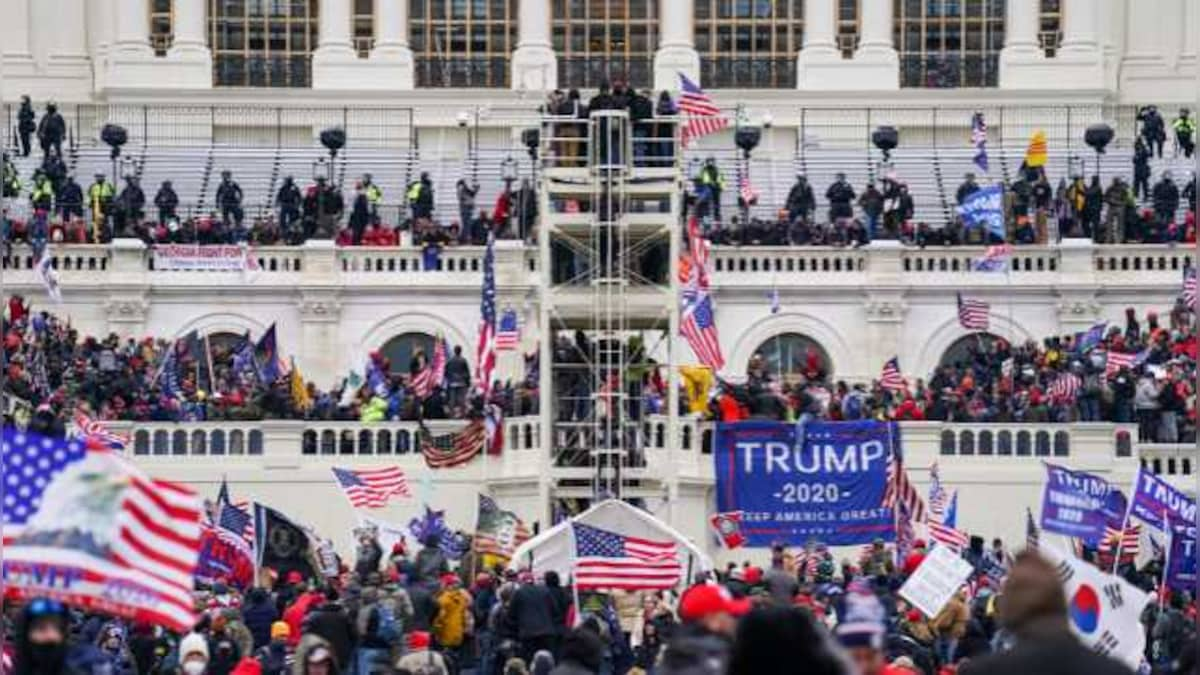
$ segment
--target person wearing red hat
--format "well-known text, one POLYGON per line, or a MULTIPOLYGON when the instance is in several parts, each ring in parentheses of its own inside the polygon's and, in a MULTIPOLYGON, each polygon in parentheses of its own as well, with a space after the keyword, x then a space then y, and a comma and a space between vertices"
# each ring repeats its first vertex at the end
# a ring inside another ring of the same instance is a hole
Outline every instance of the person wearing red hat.
POLYGON ((472 601, 471 594, 461 587, 461 580, 455 573, 445 573, 440 577, 441 589, 435 597, 437 609, 432 624, 433 633, 441 650, 457 653, 469 644, 468 639, 472 601))
POLYGON ((408 637, 406 653, 395 662, 395 670, 413 673, 433 673, 448 674, 449 670, 444 657, 431 649, 432 640, 430 634, 424 631, 412 631, 408 637))
POLYGON ((749 598, 735 598, 725 587, 713 584, 699 584, 685 590, 679 601, 678 612, 683 623, 675 630, 675 634, 662 655, 662 671, 667 672, 725 672, 725 665, 729 662, 733 639, 739 618, 749 612, 751 605, 749 598))

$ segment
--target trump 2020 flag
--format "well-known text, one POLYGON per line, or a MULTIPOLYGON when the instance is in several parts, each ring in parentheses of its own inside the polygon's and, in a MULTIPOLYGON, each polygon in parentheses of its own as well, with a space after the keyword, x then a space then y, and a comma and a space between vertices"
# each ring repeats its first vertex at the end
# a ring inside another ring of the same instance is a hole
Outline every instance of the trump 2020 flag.
POLYGON ((117 453, 102 449, 89 449, 81 439, 61 439, 6 427, 3 432, 3 464, 6 468, 3 507, 3 569, 6 601, 48 597, 82 608, 182 631, 190 630, 195 622, 192 591, 200 544, 201 501, 193 491, 175 484, 151 479, 117 453))
POLYGON ((958 209, 959 214, 962 218, 964 226, 969 229, 976 228, 982 228, 995 237, 1001 240, 1005 240, 1005 227, 1002 204, 1003 198, 1003 189, 1001 185, 992 185, 976 191, 968 197, 958 209))
POLYGON ((1067 598, 1070 629, 1085 644, 1097 652, 1121 661, 1136 672, 1142 660, 1145 644, 1145 634, 1139 620, 1142 610, 1151 599, 1151 595, 1140 590, 1120 577, 1103 572, 1089 563, 1061 552, 1050 546, 1044 546, 1038 551, 1055 566, 1067 598))

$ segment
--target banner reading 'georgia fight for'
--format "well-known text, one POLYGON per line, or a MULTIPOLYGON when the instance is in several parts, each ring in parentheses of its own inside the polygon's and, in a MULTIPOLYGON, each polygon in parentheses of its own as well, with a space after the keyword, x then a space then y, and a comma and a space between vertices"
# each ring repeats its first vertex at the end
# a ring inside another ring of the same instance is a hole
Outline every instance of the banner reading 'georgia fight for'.
POLYGON ((742 528, 749 546, 764 547, 780 542, 789 545, 802 545, 812 539, 836 546, 868 543, 877 538, 894 539, 893 510, 882 506, 886 485, 888 460, 899 447, 899 428, 892 422, 811 422, 802 426, 779 422, 752 421, 718 425, 714 450, 718 512, 742 511, 742 528))

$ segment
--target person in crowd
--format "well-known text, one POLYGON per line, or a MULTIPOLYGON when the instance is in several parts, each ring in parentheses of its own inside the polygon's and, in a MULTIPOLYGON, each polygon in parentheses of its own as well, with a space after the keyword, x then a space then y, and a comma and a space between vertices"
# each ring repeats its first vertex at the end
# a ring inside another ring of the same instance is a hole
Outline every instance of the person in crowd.
POLYGON ((88 202, 92 215, 92 241, 96 242, 107 241, 109 237, 109 220, 113 212, 113 204, 116 194, 115 188, 103 173, 97 172, 94 177, 94 181, 88 190, 88 202))
POLYGON ((378 222, 380 219, 380 211, 383 201, 383 191, 373 180, 373 175, 369 173, 364 173, 361 180, 367 199, 370 212, 371 222, 378 222))
POLYGON ((75 219, 83 219, 83 204, 84 200, 82 187, 76 182, 73 175, 68 175, 59 190, 56 201, 56 207, 59 219, 65 224, 75 219))
POLYGON ((1020 672, 1033 674, 1052 673, 1099 675, 1118 675, 1130 672, 1123 665, 1080 644, 1068 628, 1067 601, 1055 567, 1031 550, 1019 553, 1004 583, 1002 592, 1003 602, 999 603, 1000 624, 1015 637, 1015 646, 1010 650, 983 657, 968 664, 963 670, 964 675, 995 675, 1020 672))
POLYGON ((289 646, 290 628, 286 622, 276 621, 271 624, 269 632, 269 641, 256 649, 254 657, 258 662, 263 675, 288 675, 292 668, 292 654, 289 646))
POLYGON ((794 222, 798 219, 810 220, 816 207, 816 201, 812 188, 805 175, 799 174, 786 199, 787 218, 789 222, 794 222))
POLYGON ((847 181, 844 173, 838 172, 835 177, 835 181, 830 185, 826 192, 826 198, 829 203, 829 221, 831 225, 845 228, 846 221, 853 219, 853 212, 852 203, 856 196, 854 191, 847 181))
POLYGON ((36 116, 29 95, 21 95, 20 106, 17 115, 17 129, 20 142, 20 152, 22 157, 29 157, 31 153, 31 137, 37 128, 35 121, 36 116))
POLYGON ((326 642, 332 650, 337 664, 350 664, 354 648, 358 638, 355 624, 347 614, 346 608, 340 601, 341 594, 331 585, 324 590, 324 601, 310 611, 303 623, 303 633, 316 635, 326 642))
MULTIPOLYGON (((866 226, 868 235, 872 240, 878 236, 879 228, 884 210, 884 195, 876 187, 874 181, 869 181, 865 189, 858 199, 858 204, 866 220, 866 226)), ((885 186, 891 182, 885 181, 885 186)))
POLYGON ((46 106, 45 111, 38 125, 37 135, 43 151, 44 161, 52 156, 62 158, 62 144, 66 135, 66 124, 64 118, 58 111, 57 103, 49 102, 46 106))
POLYGON ((210 656, 208 642, 203 635, 193 632, 183 637, 178 646, 180 671, 185 675, 206 675, 208 671, 209 660, 210 656))
POLYGON ((344 202, 341 191, 330 185, 325 176, 317 176, 314 184, 307 189, 303 204, 303 215, 304 221, 303 238, 311 238, 330 239, 337 230, 344 208, 344 202))
POLYGON ((281 185, 275 196, 275 205, 278 210, 278 226, 285 233, 291 231, 296 223, 300 218, 302 205, 304 200, 300 190, 296 184, 292 175, 285 176, 281 185))
POLYGON ((59 673, 94 673, 110 667, 108 658, 92 645, 73 643, 71 639, 71 624, 68 610, 59 601, 43 598, 33 598, 21 608, 13 642, 14 647, 12 671, 15 675, 55 675, 59 673))
POLYGON ((164 224, 177 220, 177 209, 179 205, 179 199, 173 187, 172 181, 168 180, 164 180, 161 184, 154 198, 154 203, 158 213, 157 223, 164 224))
POLYGON ((364 244, 363 238, 368 225, 372 223, 371 207, 364 184, 360 182, 356 186, 349 219, 349 227, 352 233, 352 245, 357 246, 364 244))
MULTIPOLYGON (((1161 178, 1154 186, 1152 194, 1152 201, 1156 226, 1160 234, 1164 235, 1173 224, 1180 201, 1179 189, 1174 182, 1170 171, 1164 171, 1161 178)), ((1163 242, 1162 238, 1156 239, 1163 242)))
POLYGON ((232 179, 232 172, 224 169, 221 173, 221 180, 216 193, 216 202, 221 212, 221 218, 224 225, 228 226, 232 223, 240 228, 244 214, 242 207, 243 199, 243 193, 239 184, 232 179))
POLYGON ((519 655, 528 662, 539 651, 545 650, 554 652, 561 627, 555 623, 555 616, 558 612, 553 594, 545 585, 535 583, 531 577, 520 582, 508 604, 506 621, 516 626, 516 639, 519 645, 519 655))
POLYGON ((974 173, 969 172, 964 175, 964 179, 957 189, 956 194, 956 204, 960 206, 964 203, 969 196, 980 190, 980 186, 976 182, 976 177, 974 173))
POLYGON ((655 135, 657 139, 655 153, 659 159, 657 166, 669 166, 674 162, 675 152, 674 134, 676 124, 669 119, 679 114, 678 108, 669 91, 663 90, 659 95, 655 110, 657 119, 655 135))
POLYGON ((21 189, 21 184, 18 172, 14 164, 7 153, 3 153, 3 196, 10 199, 19 196, 21 189))
POLYGON ((1094 240, 1101 241, 1100 225, 1105 199, 1105 192, 1101 185, 1099 176, 1094 174, 1084 194, 1084 225, 1085 231, 1090 231, 1094 240))
POLYGON ((456 183, 456 197, 458 205, 460 220, 460 243, 468 243, 472 241, 469 225, 476 210, 476 200, 480 187, 477 181, 463 176, 456 183))
POLYGON ((134 175, 126 176, 126 183, 116 200, 116 229, 119 236, 130 236, 135 229, 140 225, 143 218, 146 200, 144 192, 141 188, 139 179, 134 175))
POLYGON ((407 650, 395 663, 395 671, 424 675, 450 675, 450 670, 446 660, 442 654, 432 649, 432 639, 430 633, 426 631, 413 631, 408 635, 407 644, 407 650))
POLYGON ((1136 199, 1144 201, 1150 197, 1150 186, 1149 181, 1151 174, 1150 161, 1152 157, 1152 152, 1143 137, 1139 137, 1135 142, 1132 158, 1133 164, 1133 186, 1136 199))
POLYGON ((1109 186, 1104 193, 1104 203, 1107 208, 1105 212, 1104 243, 1121 243, 1124 239, 1126 206, 1129 195, 1129 191, 1121 177, 1115 176, 1109 186))
POLYGON ((458 575, 453 573, 442 574, 440 582, 441 588, 434 598, 437 608, 432 627, 434 636, 441 651, 451 654, 455 663, 461 663, 467 655, 470 644, 472 599, 470 593, 463 589, 458 575))
POLYGON ((707 214, 717 223, 721 222, 721 199, 725 186, 725 178, 717 165, 714 157, 707 157, 701 168, 697 181, 697 215, 703 219, 707 214))
POLYGON ((36 170, 33 175, 33 184, 30 196, 31 205, 35 211, 39 211, 45 214, 50 212, 54 204, 55 192, 52 184, 49 178, 40 170, 36 170))
POLYGON ((1175 134, 1177 152, 1183 153, 1186 158, 1192 158, 1195 148, 1195 141, 1194 137, 1196 129, 1196 124, 1194 119, 1190 115, 1190 110, 1187 108, 1181 108, 1179 114, 1172 122, 1172 128, 1175 134))
POLYGON ((427 172, 422 172, 418 180, 413 182, 408 188, 406 195, 411 211, 413 221, 427 220, 432 218, 434 199, 432 180, 427 172))
POLYGON ((1165 121, 1155 105, 1150 105, 1138 110, 1137 119, 1141 124, 1141 136, 1145 141, 1146 145, 1161 159, 1163 146, 1166 138, 1165 121))
POLYGON ((600 675, 602 668, 605 664, 605 654, 606 648, 604 640, 595 627, 596 622, 585 622, 570 632, 563 642, 560 659, 550 675, 600 675))

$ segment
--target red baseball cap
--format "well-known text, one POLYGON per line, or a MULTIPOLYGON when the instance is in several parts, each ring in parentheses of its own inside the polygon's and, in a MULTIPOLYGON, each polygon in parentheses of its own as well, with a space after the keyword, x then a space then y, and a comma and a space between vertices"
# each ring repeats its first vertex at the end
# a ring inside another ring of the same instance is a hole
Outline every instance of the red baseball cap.
POLYGON ((724 586, 705 584, 700 584, 687 589, 681 597, 679 608, 680 617, 685 621, 694 621, 709 615, 719 613, 727 613, 734 616, 741 616, 750 611, 751 603, 748 598, 735 599, 724 586))

